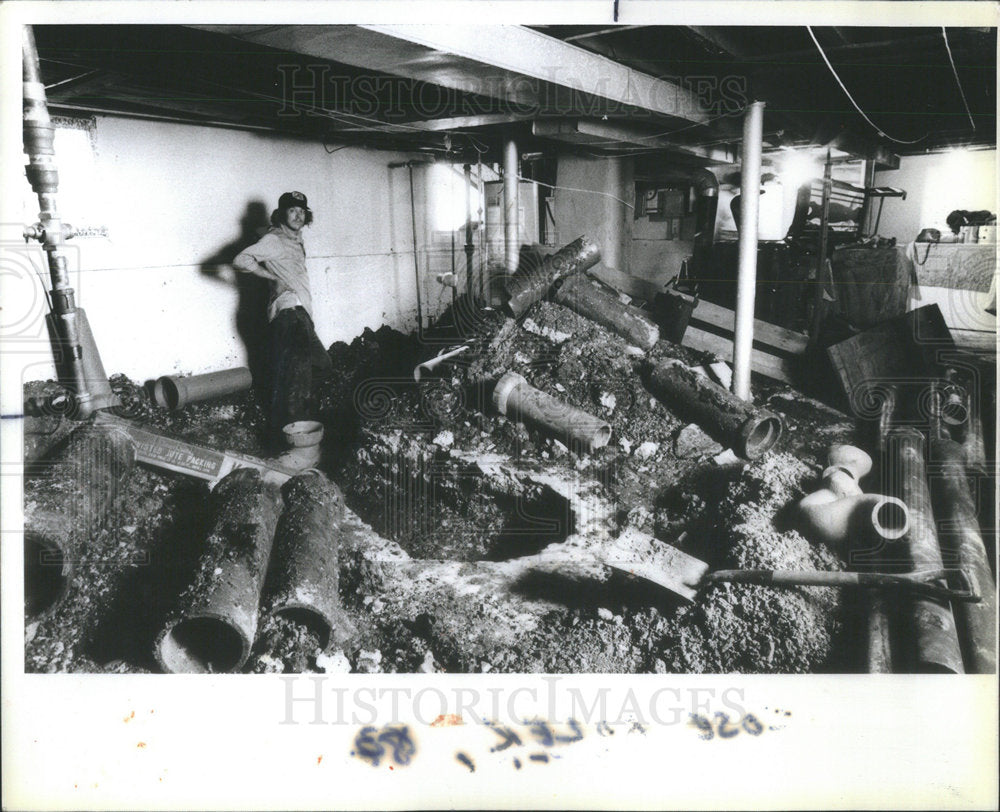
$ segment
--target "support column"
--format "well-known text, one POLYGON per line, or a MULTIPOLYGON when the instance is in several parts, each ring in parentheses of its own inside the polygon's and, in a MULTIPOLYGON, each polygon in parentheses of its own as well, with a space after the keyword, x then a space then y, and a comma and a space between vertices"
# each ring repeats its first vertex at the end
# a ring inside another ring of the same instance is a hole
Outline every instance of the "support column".
POLYGON ((756 279, 763 120, 764 102, 753 102, 747 109, 744 120, 742 156, 738 279, 734 337, 733 378, 733 393, 743 400, 751 400, 750 381, 756 279))
POLYGON ((515 141, 509 139, 504 146, 504 159, 503 163, 504 179, 503 193, 504 197, 504 225, 505 269, 508 275, 513 274, 518 269, 519 253, 519 158, 517 145, 515 141))

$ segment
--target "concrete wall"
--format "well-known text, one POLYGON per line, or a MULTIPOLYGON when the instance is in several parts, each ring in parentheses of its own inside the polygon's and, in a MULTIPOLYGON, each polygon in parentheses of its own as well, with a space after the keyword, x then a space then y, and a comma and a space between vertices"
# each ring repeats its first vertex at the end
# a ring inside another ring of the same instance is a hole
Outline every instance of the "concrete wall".
POLYGON ((625 275, 629 274, 629 256, 631 247, 634 188, 631 159, 610 158, 606 159, 566 154, 559 157, 556 183, 558 187, 554 192, 553 210, 560 243, 565 244, 584 234, 601 247, 602 260, 591 272, 613 284, 621 286, 625 275))
MULTIPOLYGON (((317 332, 325 346, 386 324, 408 332, 417 326, 408 169, 387 166, 412 156, 352 147, 327 151, 323 144, 260 133, 99 115, 90 131, 90 156, 73 130, 58 130, 56 149, 62 177, 59 206, 66 222, 107 228, 107 236, 72 240, 71 262, 80 305, 86 309, 107 371, 141 380, 171 372, 198 373, 247 363, 247 343, 260 335, 236 320, 241 297, 229 260, 262 232, 281 192, 294 189, 306 193, 316 218, 305 234, 317 332)), ((436 182, 429 166, 414 169, 418 250, 425 321, 451 302, 451 292, 433 280, 434 232, 440 208, 453 202, 454 184, 436 182)), ((37 220, 37 204, 24 181, 23 222, 37 220)), ((30 377, 45 377, 53 372, 38 371, 30 377)))
POLYGON ((923 228, 937 228, 943 233, 950 233, 946 223, 947 214, 956 209, 976 210, 985 209, 994 212, 998 211, 996 150, 956 151, 948 153, 902 157, 899 169, 876 172, 875 184, 898 187, 908 191, 906 200, 886 199, 879 229, 879 235, 904 243, 912 241, 923 228))

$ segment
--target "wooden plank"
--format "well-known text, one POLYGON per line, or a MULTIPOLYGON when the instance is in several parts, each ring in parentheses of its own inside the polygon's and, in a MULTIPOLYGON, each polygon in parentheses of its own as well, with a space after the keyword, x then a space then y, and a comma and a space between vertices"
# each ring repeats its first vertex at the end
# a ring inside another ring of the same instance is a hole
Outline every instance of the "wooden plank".
POLYGON ((988 331, 950 328, 951 333, 957 348, 973 351, 978 353, 997 354, 997 341, 998 337, 996 331, 988 331))
MULTIPOLYGON (((805 352, 808 342, 808 336, 758 319, 754 319, 754 341, 795 354, 801 354, 805 352)), ((735 321, 735 311, 701 299, 693 312, 691 318, 693 322, 706 322, 721 328, 732 334, 735 321)))
MULTIPOLYGON (((730 339, 713 334, 696 327, 688 326, 681 345, 697 350, 711 352, 725 359, 731 360, 733 356, 733 343, 730 339)), ((751 351, 751 367, 752 371, 789 384, 794 383, 792 365, 790 361, 755 348, 751 351)))

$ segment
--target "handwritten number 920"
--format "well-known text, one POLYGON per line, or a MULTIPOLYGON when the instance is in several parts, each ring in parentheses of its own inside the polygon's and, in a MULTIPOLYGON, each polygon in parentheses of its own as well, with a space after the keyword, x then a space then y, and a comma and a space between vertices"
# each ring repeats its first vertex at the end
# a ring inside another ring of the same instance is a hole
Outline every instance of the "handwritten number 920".
POLYGON ((715 712, 715 723, 705 717, 698 714, 692 714, 690 718, 690 724, 700 732, 700 737, 704 740, 710 740, 717 736, 722 739, 729 739, 735 737, 742 731, 754 736, 760 735, 763 731, 764 727, 753 714, 745 714, 738 725, 731 722, 727 713, 715 712))

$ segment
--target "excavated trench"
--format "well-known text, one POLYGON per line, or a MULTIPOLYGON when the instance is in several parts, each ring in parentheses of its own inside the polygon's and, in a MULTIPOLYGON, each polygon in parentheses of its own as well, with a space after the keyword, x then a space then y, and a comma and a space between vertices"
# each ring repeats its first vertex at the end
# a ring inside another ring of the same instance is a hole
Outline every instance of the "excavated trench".
MULTIPOLYGON (((659 587, 580 562, 579 548, 595 537, 633 527, 673 543, 715 566, 840 569, 837 557, 780 525, 781 510, 815 484, 828 445, 851 440, 853 427, 844 415, 813 403, 809 409, 792 390, 755 381, 757 402, 784 416, 787 430, 778 448, 752 464, 718 465, 713 459, 724 447, 674 414, 647 391, 638 370, 643 360, 673 357, 692 364, 703 356, 662 341, 644 359, 611 332, 554 303, 541 302, 519 324, 493 311, 456 314, 462 329, 444 328, 418 341, 385 328, 329 348, 337 374, 320 395, 322 418, 328 429, 322 467, 341 488, 348 508, 340 549, 340 595, 357 634, 324 650, 320 632, 294 613, 261 622, 246 671, 759 672, 856 671, 857 647, 844 625, 853 622, 851 602, 832 589, 723 585, 706 588, 690 607, 659 587), (612 443, 591 453, 496 414, 490 407, 491 385, 510 369, 521 373, 529 383, 611 424, 612 443), (416 384, 413 365, 461 342, 472 349, 416 384), (523 563, 554 553, 542 567, 523 563)), ((26 671, 153 671, 152 642, 191 576, 211 520, 207 488, 180 475, 138 467, 117 505, 113 521, 84 551, 62 603, 46 615, 27 617, 26 671)), ((112 381, 130 415, 193 442, 264 456, 264 416, 257 393, 249 392, 169 412, 152 405, 145 390, 120 376, 112 381)))

